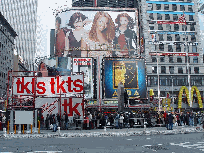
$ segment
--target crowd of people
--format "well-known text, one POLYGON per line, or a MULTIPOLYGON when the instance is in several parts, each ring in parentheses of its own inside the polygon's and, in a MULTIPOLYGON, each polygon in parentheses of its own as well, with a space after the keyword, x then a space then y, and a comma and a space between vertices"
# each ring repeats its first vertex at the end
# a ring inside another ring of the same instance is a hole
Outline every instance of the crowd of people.
POLYGON ((47 114, 46 118, 41 118, 41 127, 47 129, 47 130, 51 129, 55 132, 57 131, 57 127, 59 127, 64 130, 67 130, 71 128, 77 128, 79 127, 87 130, 90 129, 95 129, 107 127, 119 129, 126 128, 132 128, 138 126, 144 127, 145 124, 147 128, 148 127, 153 127, 158 125, 161 126, 165 126, 168 130, 172 130, 174 126, 194 126, 195 124, 199 124, 199 125, 203 124, 203 113, 199 112, 195 113, 196 112, 180 112, 182 113, 174 112, 166 112, 166 111, 158 113, 159 112, 143 111, 139 111, 135 113, 131 112, 118 112, 106 113, 98 112, 96 111, 91 113, 88 110, 83 118, 76 114, 71 118, 68 115, 65 111, 62 117, 57 113, 58 114, 47 114))

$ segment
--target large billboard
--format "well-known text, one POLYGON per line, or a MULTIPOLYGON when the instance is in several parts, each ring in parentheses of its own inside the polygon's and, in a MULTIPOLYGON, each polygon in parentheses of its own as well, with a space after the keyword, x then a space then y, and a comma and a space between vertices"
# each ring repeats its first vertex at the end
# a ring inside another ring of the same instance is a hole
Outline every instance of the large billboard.
POLYGON ((86 100, 87 98, 92 99, 93 97, 93 89, 94 91, 93 86, 93 59, 91 58, 73 58, 72 68, 72 72, 83 72, 84 74, 84 88, 85 96, 86 100))
POLYGON ((140 59, 120 58, 105 58, 104 61, 104 76, 103 80, 104 90, 104 98, 106 99, 112 98, 116 98, 118 97, 117 92, 118 85, 121 81, 127 91, 130 99, 131 98, 146 98, 146 78, 145 67, 145 63, 144 59, 140 59))
POLYGON ((131 9, 123 10, 123 9, 104 11, 106 10, 96 10, 94 9, 89 11, 85 10, 72 10, 64 11, 60 13, 56 16, 56 32, 55 55, 58 56, 65 57, 69 56, 76 57, 93 57, 102 56, 106 57, 121 56, 131 56, 138 53, 137 51, 139 42, 138 37, 139 39, 138 17, 138 13, 135 9, 131 9))

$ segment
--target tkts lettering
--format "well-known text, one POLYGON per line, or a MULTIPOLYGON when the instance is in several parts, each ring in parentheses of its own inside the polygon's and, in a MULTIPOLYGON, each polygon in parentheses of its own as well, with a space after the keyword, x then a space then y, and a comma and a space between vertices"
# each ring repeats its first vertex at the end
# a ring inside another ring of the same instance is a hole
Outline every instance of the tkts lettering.
POLYGON ((40 77, 36 79, 37 81, 35 81, 35 78, 30 78, 28 81, 28 77, 26 80, 24 77, 20 78, 17 78, 17 80, 14 80, 14 94, 34 94, 35 87, 36 89, 36 94, 56 94, 73 92, 77 93, 81 93, 83 90, 83 80, 81 76, 71 77, 62 77, 62 78, 58 76, 58 77, 55 78, 51 77, 52 78, 46 77, 44 78, 40 77), (40 81, 38 81, 39 78, 40 81))

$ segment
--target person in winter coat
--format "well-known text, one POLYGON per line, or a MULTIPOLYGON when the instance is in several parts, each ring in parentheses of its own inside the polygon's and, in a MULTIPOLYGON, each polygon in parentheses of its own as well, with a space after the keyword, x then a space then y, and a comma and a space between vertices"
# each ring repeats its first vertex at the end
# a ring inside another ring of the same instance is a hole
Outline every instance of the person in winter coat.
POLYGON ((180 121, 180 124, 181 126, 185 124, 184 119, 184 115, 182 111, 179 117, 180 121))
POLYGON ((123 126, 123 122, 124 118, 123 114, 121 114, 119 120, 120 128, 121 130, 123 126))
POLYGON ((52 118, 53 128, 53 132, 56 132, 57 131, 56 118, 54 113, 52 118))
POLYGON ((64 112, 65 118, 65 129, 68 130, 68 115, 66 111, 64 112))
POLYGON ((47 131, 49 128, 49 114, 47 114, 45 122, 46 126, 47 131))
POLYGON ((168 116, 169 126, 168 125, 168 130, 173 130, 173 120, 174 118, 171 112, 168 116))

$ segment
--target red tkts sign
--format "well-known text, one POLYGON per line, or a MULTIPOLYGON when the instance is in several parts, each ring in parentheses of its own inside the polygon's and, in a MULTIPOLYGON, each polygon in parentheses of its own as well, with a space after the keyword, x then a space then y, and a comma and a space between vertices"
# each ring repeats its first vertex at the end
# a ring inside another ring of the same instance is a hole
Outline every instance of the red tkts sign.
POLYGON ((83 84, 84 86, 83 79, 83 75, 73 75, 71 76, 63 76, 59 77, 59 76, 55 78, 56 77, 35 77, 37 78, 31 77, 18 77, 14 78, 13 89, 13 94, 24 95, 30 95, 35 93, 36 91, 36 95, 45 95, 49 96, 57 94, 76 93, 83 93, 83 84))

